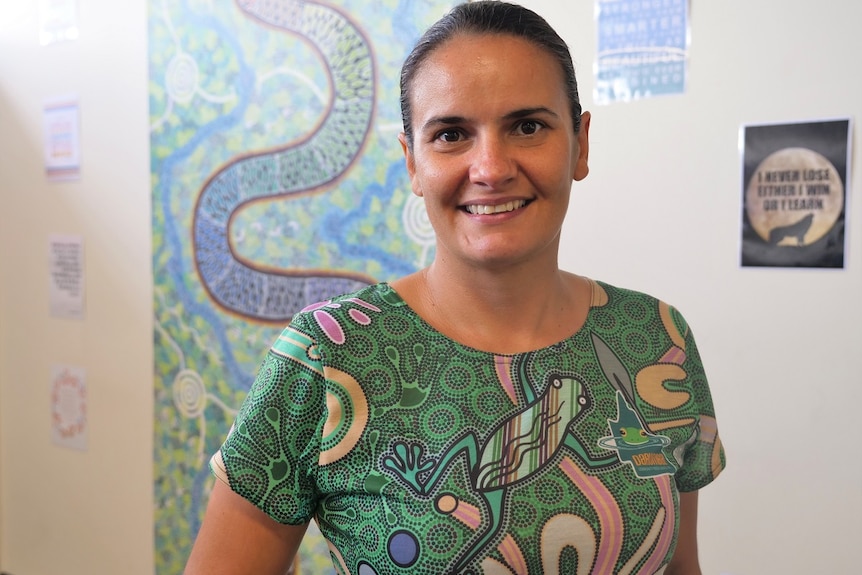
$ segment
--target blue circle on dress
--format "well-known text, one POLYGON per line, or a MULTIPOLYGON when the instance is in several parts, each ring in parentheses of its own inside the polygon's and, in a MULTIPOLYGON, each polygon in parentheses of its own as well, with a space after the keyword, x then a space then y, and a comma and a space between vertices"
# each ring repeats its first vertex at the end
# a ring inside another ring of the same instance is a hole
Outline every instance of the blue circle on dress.
POLYGON ((413 534, 407 531, 402 530, 396 532, 390 537, 388 545, 390 557, 399 567, 408 567, 414 563, 418 558, 418 552, 419 548, 417 539, 413 534))

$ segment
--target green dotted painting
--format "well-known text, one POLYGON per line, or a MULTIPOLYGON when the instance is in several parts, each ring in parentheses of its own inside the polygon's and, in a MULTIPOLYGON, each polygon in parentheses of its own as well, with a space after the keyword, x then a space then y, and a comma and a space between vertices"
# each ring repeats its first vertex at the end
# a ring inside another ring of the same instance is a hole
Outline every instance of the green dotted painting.
MULTIPOLYGON (((155 445, 155 564, 158 575, 181 574, 197 532, 214 480, 206 463, 224 439, 272 341, 295 313, 310 303, 378 281, 390 280, 421 268, 433 258, 434 237, 421 201, 411 194, 397 135, 401 130, 398 86, 399 66, 423 30, 451 8, 452 2, 402 0, 318 2, 282 0, 183 0, 149 0, 149 98, 153 227, 155 445)), ((297 569, 302 574, 334 573, 326 544, 313 524, 302 546, 297 569)))

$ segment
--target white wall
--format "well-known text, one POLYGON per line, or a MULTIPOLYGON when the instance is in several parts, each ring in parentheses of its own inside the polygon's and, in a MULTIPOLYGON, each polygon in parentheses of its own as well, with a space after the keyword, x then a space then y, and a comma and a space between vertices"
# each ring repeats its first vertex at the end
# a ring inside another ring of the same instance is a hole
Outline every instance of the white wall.
MULTIPOLYGON (((862 120, 862 78, 852 60, 862 51, 862 5, 849 0, 813 3, 781 0, 733 0, 693 2, 690 82, 688 94, 606 107, 592 106, 592 64, 595 56, 592 3, 545 0, 529 3, 560 26, 579 63, 585 107, 593 111, 590 177, 574 189, 562 264, 581 273, 649 291, 677 305, 692 325, 707 368, 728 459, 727 471, 701 493, 700 528, 701 556, 705 574, 862 574, 862 450, 855 445, 862 402, 862 208, 858 176, 848 189, 847 255, 844 270, 739 268, 740 164, 738 137, 740 124, 845 117, 862 120)), ((851 169, 860 167, 859 141, 856 137, 851 169)))
POLYGON ((80 0, 79 7, 80 40, 41 47, 38 38, 38 1, 0 2, 0 260, 2 264, 0 338, 4 354, 0 374, 0 568, 15 575, 149 574, 153 572, 152 482, 153 372, 152 300, 147 97, 146 9, 145 1, 80 0), (46 183, 42 159, 42 106, 45 98, 77 93, 81 106, 82 178, 76 183, 46 183), (51 233, 79 234, 85 239, 86 321, 54 319, 48 313, 47 241, 51 233), (49 381, 53 363, 85 367, 89 396, 89 449, 83 453, 53 446, 50 434, 49 381))
MULTIPOLYGON (((572 46, 577 61, 585 107, 593 112, 590 178, 575 187, 562 258, 563 267, 597 278, 648 291, 678 305, 692 324, 709 373, 728 461, 728 470, 701 494, 701 556, 705 574, 852 574, 862 570, 862 460, 857 442, 862 392, 862 249, 860 184, 854 179, 849 190, 847 262, 844 270, 741 269, 738 265, 740 194, 739 125, 747 123, 862 116, 862 78, 852 61, 862 50, 862 8, 852 0, 813 3, 782 0, 730 0, 694 3, 690 86, 687 94, 601 108, 592 104, 594 41, 592 1, 535 0, 527 2, 555 24, 572 46)), ((145 0, 79 0, 81 40, 44 47, 38 46, 37 1, 0 2, 0 569, 16 575, 153 574, 152 499, 152 314, 145 0), (79 94, 82 111, 83 174, 80 183, 46 183, 41 156, 41 108, 43 99, 72 92, 79 94), (84 322, 50 318, 47 309, 47 236, 52 233, 76 233, 85 237, 88 310, 84 322), (87 453, 54 448, 50 440, 48 381, 53 363, 80 365, 87 370, 91 426, 87 453)), ((857 148, 851 166, 860 166, 857 148)))

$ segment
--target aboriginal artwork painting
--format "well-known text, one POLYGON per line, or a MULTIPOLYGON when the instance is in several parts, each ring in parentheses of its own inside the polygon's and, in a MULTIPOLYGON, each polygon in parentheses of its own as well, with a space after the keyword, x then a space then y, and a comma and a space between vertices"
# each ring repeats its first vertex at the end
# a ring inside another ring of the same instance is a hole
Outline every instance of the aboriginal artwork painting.
MULTIPOLYGON (((399 66, 423 30, 450 8, 452 2, 401 0, 319 2, 288 0, 150 0, 148 17, 150 133, 153 216, 155 442, 154 465, 156 572, 161 575, 181 574, 214 480, 206 464, 223 440, 270 344, 297 311, 319 299, 413 272, 432 260, 433 235, 421 202, 411 194, 396 134, 401 130, 398 90, 399 66)), ((300 551, 299 573, 332 573, 330 555, 320 535, 310 531, 300 551)))

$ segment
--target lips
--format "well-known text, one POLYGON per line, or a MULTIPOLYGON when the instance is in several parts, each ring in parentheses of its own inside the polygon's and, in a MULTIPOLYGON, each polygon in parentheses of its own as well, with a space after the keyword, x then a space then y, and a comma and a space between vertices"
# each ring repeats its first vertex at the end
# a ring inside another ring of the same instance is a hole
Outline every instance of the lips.
POLYGON ((520 208, 527 204, 527 200, 516 200, 505 203, 494 205, 467 205, 463 208, 469 213, 475 215, 489 215, 510 212, 520 208))

